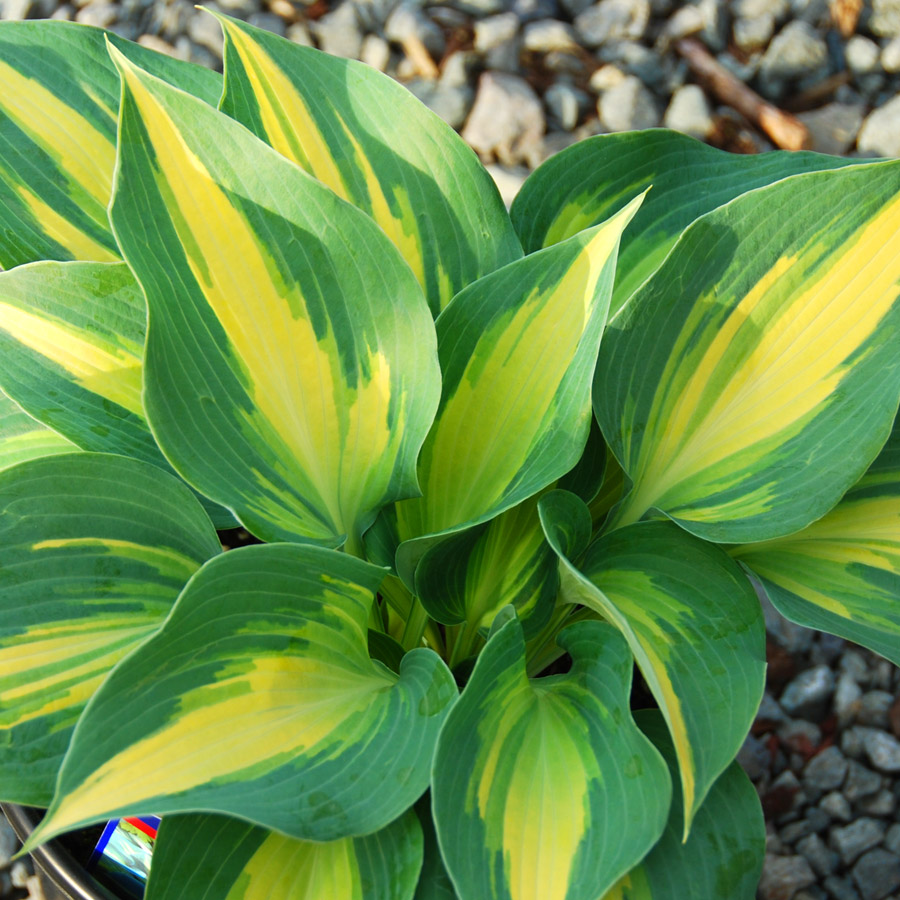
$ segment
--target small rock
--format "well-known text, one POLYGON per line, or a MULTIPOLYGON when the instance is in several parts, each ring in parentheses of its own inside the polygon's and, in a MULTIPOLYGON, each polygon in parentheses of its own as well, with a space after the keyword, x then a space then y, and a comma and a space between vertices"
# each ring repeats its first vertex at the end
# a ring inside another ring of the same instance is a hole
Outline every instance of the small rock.
POLYGON ((56 8, 49 17, 54 20, 70 21, 74 19, 75 12, 73 8, 67 4, 64 4, 56 8))
MULTIPOLYGON (((79 10, 74 18, 78 22, 106 29, 118 19, 120 10, 116 4, 102 2, 90 3, 79 10)), ((216 21, 216 27, 221 29, 216 21)))
MULTIPOLYGON (((802 654, 807 652, 812 646, 814 631, 794 623, 782 616, 767 597, 763 594, 759 596, 764 617, 766 632, 777 644, 792 654, 802 654)), ((730 70, 726 57, 731 55, 722 53, 716 58, 730 70)), ((752 77, 756 70, 755 65, 745 71, 752 73, 746 77, 752 77)), ((737 76, 742 80, 747 80, 741 75, 737 76)))
POLYGON ((900 72, 900 36, 893 39, 883 48, 881 56, 881 63, 883 70, 893 75, 900 72))
POLYGON ((346 0, 313 23, 311 27, 320 49, 329 54, 346 58, 359 59, 363 38, 356 9, 352 2, 346 0))
POLYGON ((543 56, 543 66, 547 71, 569 77, 581 77, 585 75, 587 67, 582 56, 573 51, 552 50, 543 56))
POLYGON ((868 816, 888 817, 893 814, 897 806, 897 802, 893 792, 887 789, 882 790, 868 797, 860 799, 856 804, 858 810, 868 816))
POLYGON ((820 661, 830 665, 840 656, 846 645, 846 640, 838 636, 824 632, 818 634, 818 641, 814 646, 814 650, 818 650, 820 661))
POLYGON ((415 78, 406 83, 406 87, 420 100, 454 129, 461 127, 472 106, 472 91, 467 85, 459 86, 449 86, 440 81, 437 82, 420 78, 415 78))
POLYGON ((411 38, 421 42, 433 57, 438 58, 443 54, 445 47, 445 40, 442 30, 422 12, 420 8, 408 0, 404 0, 393 9, 384 25, 384 35, 388 40, 401 44, 411 38))
POLYGON ((806 837, 814 833, 814 829, 813 824, 806 818, 802 818, 782 826, 780 835, 782 840, 788 844, 794 844, 801 839, 806 837))
POLYGON ((0 19, 11 21, 19 21, 27 18, 32 6, 32 0, 0 0, 0 19))
POLYGON ((788 720, 779 727, 777 732, 783 746, 796 753, 805 754, 807 758, 811 757, 817 750, 821 742, 821 730, 817 725, 802 719, 788 720))
POLYGON ((528 169, 521 167, 510 168, 492 164, 485 167, 494 180, 497 186, 504 203, 509 208, 528 175, 528 169))
POLYGON ((760 49, 768 45, 774 33, 776 25, 775 18, 771 15, 764 14, 753 18, 737 18, 733 24, 733 32, 735 43, 745 53, 760 49))
POLYGON ((900 823, 895 823, 890 826, 887 831, 883 842, 885 847, 890 851, 894 853, 900 854, 900 823))
POLYGON ((720 52, 725 50, 729 36, 729 20, 726 0, 697 0, 697 7, 704 16, 705 24, 700 36, 704 43, 714 52, 720 52))
POLYGON ((753 781, 760 780, 768 770, 771 759, 771 754, 764 743, 751 734, 747 736, 737 755, 737 761, 743 768, 749 778, 753 781))
POLYGON ((828 892, 828 896, 834 900, 860 900, 859 895, 852 885, 848 880, 834 876, 829 876, 824 881, 824 887, 828 892))
POLYGON ((848 767, 848 762, 839 749, 834 746, 830 746, 810 760, 803 773, 803 784, 824 792, 830 791, 840 787, 846 775, 848 767))
POLYGON ((821 71, 828 65, 828 48, 814 27, 803 21, 791 21, 773 39, 762 58, 760 72, 763 77, 778 81, 800 78, 821 71))
POLYGON ((597 56, 601 62, 614 64, 621 68, 625 73, 636 76, 648 87, 655 88, 659 86, 664 79, 666 74, 660 56, 649 48, 637 42, 624 40, 616 40, 605 43, 599 50, 597 56))
POLYGON ((450 87, 469 87, 472 80, 471 76, 477 65, 477 54, 473 51, 458 50, 444 59, 440 76, 440 84, 450 87))
POLYGON ((574 26, 579 38, 589 47, 596 47, 611 39, 640 39, 646 30, 650 17, 650 7, 649 0, 601 0, 577 16, 574 21, 574 26))
POLYGON ((851 72, 856 75, 863 75, 872 73, 880 70, 879 62, 881 54, 881 50, 875 42, 861 35, 853 35, 847 42, 844 49, 846 63, 851 72))
POLYGON ((882 781, 879 775, 852 759, 848 765, 848 772, 843 787, 843 793, 849 802, 856 803, 860 798, 871 796, 881 789, 882 781))
POLYGON ((791 900, 799 890, 815 883, 816 877, 809 864, 803 856, 778 856, 766 855, 758 890, 761 900, 791 900))
POLYGON ((767 815, 771 817, 783 816, 788 813, 795 812, 804 806, 808 799, 801 789, 801 785, 793 771, 785 770, 771 784, 762 799, 762 805, 767 815))
POLYGON ((487 51, 484 55, 484 67, 488 70, 504 72, 518 76, 521 70, 520 59, 522 41, 520 36, 516 35, 512 38, 503 42, 487 51))
POLYGON ((881 107, 871 112, 862 125, 857 141, 857 146, 860 151, 878 156, 895 157, 900 157, 900 96, 897 96, 881 107))
POLYGON ((867 686, 871 679, 871 673, 865 659, 858 650, 848 649, 842 656, 838 664, 838 668, 840 672, 849 674, 860 686, 867 686))
POLYGON ((862 759, 865 755, 863 733, 858 726, 853 726, 846 729, 841 733, 840 740, 841 748, 845 755, 854 759, 862 759))
MULTIPOLYGON (((520 22, 524 23, 546 18, 558 18, 561 11, 555 0, 512 0, 511 11, 516 15, 520 22)), ((585 8, 590 4, 591 0, 581 0, 581 8, 585 8)), ((574 16, 576 12, 571 12, 569 16, 574 16)))
POLYGON ((813 885, 806 889, 802 890, 795 894, 793 900, 828 900, 828 897, 824 890, 816 885, 813 885))
POLYGON ((286 25, 283 19, 279 16, 272 13, 258 12, 250 15, 247 19, 248 24, 259 28, 282 37, 284 37, 286 32, 286 25))
POLYGON ((831 669, 823 665, 811 668, 802 672, 787 685, 780 699, 781 706, 790 715, 813 719, 818 718, 824 710, 828 700, 834 691, 835 679, 831 669))
POLYGON ((605 91, 598 100, 597 107, 601 122, 613 132, 618 132, 651 128, 658 126, 660 122, 660 115, 655 98, 637 77, 628 74, 621 83, 605 91))
POLYGON ((548 53, 555 50, 571 50, 578 47, 574 32, 571 26, 561 21, 550 19, 545 19, 526 24, 523 33, 523 45, 526 50, 542 53, 548 53))
POLYGON ((504 73, 486 72, 480 78, 474 105, 462 132, 462 137, 483 157, 495 156, 501 164, 511 166, 524 162, 534 168, 539 163, 541 156, 541 141, 545 128, 545 120, 541 103, 531 86, 522 78, 504 73))
POLYGON ((587 106, 587 96, 581 91, 566 83, 556 82, 547 89, 544 95, 544 101, 548 111, 555 122, 565 131, 572 131, 577 125, 581 109, 587 106))
POLYGON ((756 715, 754 731, 758 728, 770 729, 786 720, 786 715, 769 691, 767 690, 764 694, 759 708, 756 715))
POLYGON ((4 868, 9 865, 12 855, 15 853, 18 846, 18 842, 14 832, 5 817, 0 812, 0 868, 4 868))
MULTIPOLYGON (((189 38, 197 44, 209 50, 217 57, 221 59, 223 55, 223 49, 224 39, 221 25, 215 17, 206 12, 199 10, 192 16, 188 24, 187 31, 189 38)), ((205 4, 209 9, 216 9, 213 4, 205 4)))
POLYGON ((298 22, 290 25, 287 30, 286 37, 293 42, 301 46, 312 47, 314 46, 311 34, 307 25, 303 22, 298 22))
POLYGON ((137 43, 157 52, 173 57, 177 57, 177 52, 174 46, 155 35, 149 34, 143 34, 138 37, 137 43))
POLYGON ((589 81, 589 86, 591 90, 598 94, 622 83, 626 77, 626 73, 614 65, 608 64, 600 67, 593 73, 589 81))
POLYGON ((881 843, 886 830, 884 824, 874 819, 867 817, 862 817, 844 827, 838 827, 832 828, 829 834, 829 841, 831 845, 840 855, 845 865, 849 867, 865 851, 881 843))
POLYGON ((457 9, 476 17, 482 17, 499 13, 505 11, 507 7, 507 0, 453 0, 453 6, 457 9))
MULTIPOLYGON (((859 708, 863 691, 851 674, 844 672, 838 676, 834 698, 834 708, 840 726, 845 727, 854 721, 859 708)), ((862 105, 830 104, 822 109, 801 114, 800 118, 811 130, 812 140, 816 142, 816 136, 812 129, 818 125, 823 135, 825 144, 839 136, 843 136, 843 130, 832 132, 824 120, 830 116, 840 117, 843 109, 853 109, 860 118, 860 123, 856 123, 857 132, 862 118, 862 105)), ((831 152, 826 149, 819 152, 831 152)), ((843 144, 843 140, 835 143, 843 144)))
POLYGON ((875 849, 864 855, 853 868, 853 877, 864 900, 882 900, 900 886, 900 856, 883 849, 875 849))
POLYGON ((864 750, 872 764, 882 772, 891 773, 900 772, 900 741, 884 731, 871 728, 859 728, 863 741, 864 750))
POLYGON ((827 846, 817 834, 810 834, 797 842, 796 848, 807 860, 814 871, 819 877, 823 878, 835 872, 839 864, 838 854, 831 850, 827 846))
MULTIPOLYGON (((364 33, 382 32, 388 17, 394 8, 396 0, 353 0, 359 22, 364 33)), ((460 18, 461 14, 454 10, 460 18)))
POLYGON ((858 715, 858 722, 862 725, 885 731, 890 728, 890 710, 896 699, 891 693, 883 690, 873 690, 866 693, 862 698, 858 715))
POLYGON ((10 871, 11 881, 14 887, 21 888, 27 887, 29 878, 33 875, 33 866, 30 859, 20 859, 12 864, 10 871))
POLYGON ((481 19, 474 24, 474 47, 476 51, 485 52, 499 46, 515 37, 519 29, 519 20, 515 13, 509 12, 481 19))
POLYGON ((360 53, 360 60, 378 71, 385 72, 389 64, 391 51, 388 42, 379 35, 369 34, 363 38, 360 53))
POLYGON ((702 12, 694 5, 686 5, 676 10, 664 27, 662 35, 665 43, 699 33, 704 29, 706 22, 702 12))
POLYGON ((852 819, 852 812, 850 804, 846 797, 842 793, 836 792, 832 792, 823 797, 819 804, 819 808, 834 820, 848 822, 852 819))
POLYGON ((593 4, 594 0, 561 0, 561 5, 570 18, 574 18, 593 4))
POLYGON ((870 31, 877 36, 891 38, 900 37, 900 0, 872 0, 872 13, 868 23, 870 31))
POLYGON ((770 16, 776 20, 780 20, 786 17, 790 8, 788 0, 732 0, 732 10, 735 16, 746 18, 756 18, 762 16, 770 16))

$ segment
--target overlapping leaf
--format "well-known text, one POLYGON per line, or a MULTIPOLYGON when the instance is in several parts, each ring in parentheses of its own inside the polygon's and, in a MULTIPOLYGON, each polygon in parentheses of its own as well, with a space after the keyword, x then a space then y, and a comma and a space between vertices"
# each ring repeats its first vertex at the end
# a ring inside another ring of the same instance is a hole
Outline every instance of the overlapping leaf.
POLYGON ((831 512, 798 533, 776 540, 739 546, 729 551, 761 579, 766 592, 780 612, 799 624, 837 634, 868 647, 900 665, 900 455, 900 429, 896 425, 890 439, 867 473, 854 485, 831 512))
POLYGON ((751 725, 763 693, 765 668, 764 629, 759 603, 747 578, 722 549, 689 535, 668 521, 639 523, 605 535, 591 545, 574 567, 576 549, 561 528, 573 517, 570 511, 572 496, 556 492, 541 500, 540 512, 550 541, 560 553, 563 595, 573 602, 582 603, 614 623, 627 639, 636 660, 667 721, 677 753, 681 777, 686 829, 716 778, 734 758, 751 725))
POLYGON ((442 730, 434 767, 433 806, 439 842, 460 900, 594 900, 643 857, 662 832, 669 806, 670 782, 664 761, 632 722, 627 704, 633 660, 623 639, 608 623, 586 622, 570 626, 557 638, 572 657, 572 670, 565 675, 529 681, 525 669, 525 646, 520 624, 513 619, 498 629, 480 655, 468 685, 442 730))
POLYGON ((226 84, 221 108, 345 199, 369 213, 398 248, 420 282, 435 316, 466 285, 523 254, 494 182, 472 152, 452 129, 396 82, 362 63, 329 56, 221 15, 226 38, 225 53, 226 84))
POLYGON ((190 575, 221 549, 209 519, 189 490, 172 476, 146 463, 111 455, 75 453, 30 461, 0 473, 0 744, 4 747, 0 778, 0 799, 45 807, 50 801, 56 774, 75 723, 85 705, 115 663, 158 628, 190 575))
POLYGON ((114 670, 83 714, 60 773, 57 793, 47 816, 32 837, 32 844, 81 825, 115 816, 153 811, 160 815, 200 809, 229 814, 303 840, 324 841, 374 832, 401 814, 426 790, 437 733, 458 691, 449 670, 436 654, 422 647, 405 654, 398 676, 368 657, 366 628, 374 592, 385 572, 348 554, 317 547, 284 543, 244 547, 214 558, 193 577, 161 630, 114 670))
POLYGON ((796 176, 742 196, 698 220, 685 232, 660 269, 635 296, 603 339, 594 390, 595 409, 605 436, 634 486, 618 510, 615 525, 635 521, 654 506, 702 538, 735 543, 770 539, 799 530, 826 513, 866 469, 888 437, 900 396, 900 162, 885 162, 796 176))
POLYGON ((836 168, 856 161, 806 152, 776 152, 751 156, 723 152, 675 131, 654 130, 597 136, 581 141, 548 159, 525 182, 511 207, 511 216, 527 253, 548 246, 606 219, 628 199, 652 188, 623 239, 610 313, 613 318, 640 285, 658 268, 682 232, 698 217, 744 193, 797 173, 836 168))
MULTIPOLYGON (((0 179, 0 267, 7 268, 41 259, 110 261, 120 258, 107 217, 115 160, 117 111, 119 102, 119 77, 107 54, 102 29, 60 21, 0 22, 0 179)), ((155 74, 215 105, 221 93, 221 75, 156 53, 109 34, 109 39, 130 57, 155 74)))
POLYGON ((419 458, 419 478, 424 497, 397 504, 399 535, 407 542, 398 549, 398 571, 408 584, 422 554, 444 536, 484 522, 530 497, 575 466, 588 438, 590 418, 590 381, 607 312, 619 238, 641 202, 639 197, 602 225, 489 274, 462 291, 436 322, 443 387, 438 413, 419 458))
POLYGON ((642 710, 635 713, 635 721, 665 757, 673 777, 673 801, 668 823, 662 837, 639 866, 631 870, 602 900, 754 900, 766 846, 765 826, 758 795, 738 762, 733 762, 717 780, 696 815, 689 839, 683 843, 683 820, 675 752, 661 715, 656 710, 642 710))
POLYGON ((165 817, 160 825, 145 900, 240 900, 412 900, 422 860, 422 830, 416 814, 411 810, 372 835, 323 843, 300 841, 238 820, 220 816, 191 814, 165 817))
POLYGON ((301 539, 336 546, 348 536, 353 550, 381 505, 416 494, 415 460, 434 413, 440 387, 434 329, 422 292, 400 255, 370 218, 345 202, 223 114, 145 74, 118 55, 124 86, 118 178, 111 216, 118 240, 149 301, 149 326, 145 364, 145 410, 159 444, 176 469, 201 492, 233 509, 248 528, 263 539, 301 539))
POLYGON ((26 414, 11 398, 0 392, 0 471, 21 462, 62 453, 74 452, 77 448, 69 441, 26 414))

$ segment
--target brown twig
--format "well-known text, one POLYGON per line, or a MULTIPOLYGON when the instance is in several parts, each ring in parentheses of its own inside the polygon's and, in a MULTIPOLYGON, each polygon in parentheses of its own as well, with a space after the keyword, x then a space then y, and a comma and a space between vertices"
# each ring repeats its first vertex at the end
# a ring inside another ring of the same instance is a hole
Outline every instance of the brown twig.
POLYGON ((790 150, 808 149, 812 144, 808 129, 796 117, 779 109, 765 100, 737 78, 714 58, 699 41, 691 38, 682 38, 675 43, 677 50, 697 77, 723 102, 732 107, 761 129, 779 147, 790 150))

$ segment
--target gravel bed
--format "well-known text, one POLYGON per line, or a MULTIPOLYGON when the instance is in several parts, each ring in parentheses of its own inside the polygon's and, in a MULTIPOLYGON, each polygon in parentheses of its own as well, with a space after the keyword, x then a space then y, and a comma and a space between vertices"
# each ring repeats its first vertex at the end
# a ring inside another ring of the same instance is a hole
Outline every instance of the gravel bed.
MULTIPOLYGON (((683 4, 662 0, 453 0, 440 4, 403 0, 218 0, 204 4, 306 45, 361 60, 399 80, 455 128, 482 157, 509 203, 529 170, 570 143, 593 134, 664 125, 736 152, 760 152, 774 146, 754 125, 695 80, 676 46, 680 38, 695 37, 730 72, 773 104, 796 115, 809 131, 812 150, 856 156, 900 156, 900 0, 700 0, 683 4)), ((759 900, 900 900, 900 671, 881 658, 841 640, 792 625, 767 606, 769 682, 760 713, 739 757, 760 792, 767 820, 768 846, 759 900)), ((70 0, 0 0, 0 19, 54 17, 98 25, 170 55, 221 69, 222 40, 218 24, 187 0, 70 0)), ((16 841, 0 818, 0 897, 43 899, 29 861, 8 862, 16 841)))

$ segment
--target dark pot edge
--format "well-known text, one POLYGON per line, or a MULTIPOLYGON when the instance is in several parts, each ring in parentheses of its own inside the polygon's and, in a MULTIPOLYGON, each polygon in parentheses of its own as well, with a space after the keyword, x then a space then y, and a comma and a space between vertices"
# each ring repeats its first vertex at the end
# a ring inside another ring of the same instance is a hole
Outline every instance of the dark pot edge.
MULTIPOLYGON (((85 871, 59 843, 51 841, 34 849, 31 854, 35 862, 52 882, 65 894, 75 900, 119 900, 85 871)), ((25 807, 9 803, 0 803, 0 807, 20 840, 24 842, 30 834, 36 824, 25 807)))

